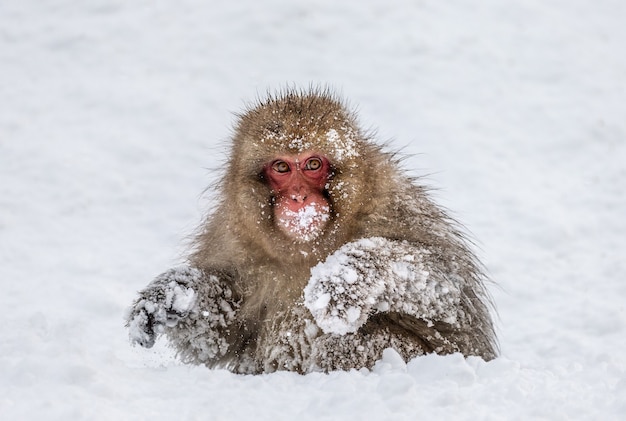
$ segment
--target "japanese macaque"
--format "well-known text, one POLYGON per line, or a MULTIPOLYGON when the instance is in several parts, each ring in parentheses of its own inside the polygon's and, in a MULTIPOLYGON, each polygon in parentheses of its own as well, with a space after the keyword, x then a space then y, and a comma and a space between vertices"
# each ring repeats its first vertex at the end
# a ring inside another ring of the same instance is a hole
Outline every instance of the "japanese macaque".
POLYGON ((199 229, 186 265, 164 272, 143 290, 126 315, 131 341, 150 348, 158 335, 165 335, 184 362, 228 369, 237 373, 265 373, 283 369, 303 373, 372 367, 386 348, 393 348, 406 360, 426 353, 475 355, 488 360, 497 356, 497 344, 490 312, 492 307, 485 285, 487 280, 461 229, 428 196, 426 189, 403 172, 395 155, 385 152, 358 126, 355 115, 331 92, 321 90, 299 91, 291 89, 261 100, 240 116, 233 135, 229 159, 216 192, 219 202, 199 229))

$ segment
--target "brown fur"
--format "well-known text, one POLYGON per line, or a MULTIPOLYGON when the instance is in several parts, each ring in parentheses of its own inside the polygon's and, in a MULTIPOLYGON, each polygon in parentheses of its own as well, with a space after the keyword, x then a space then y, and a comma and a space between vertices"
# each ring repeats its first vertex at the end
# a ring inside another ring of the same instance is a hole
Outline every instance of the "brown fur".
POLYGON ((329 92, 304 93, 289 91, 274 98, 270 97, 242 115, 234 136, 230 164, 222 184, 222 204, 209 220, 205 230, 197 239, 197 250, 191 258, 192 264, 202 267, 227 266, 239 274, 244 298, 242 309, 245 320, 270 324, 275 314, 295 306, 310 275, 310 268, 342 245, 356 238, 376 236, 414 241, 440 250, 443 259, 448 254, 461 255, 471 273, 478 271, 472 257, 458 238, 442 238, 437 235, 438 226, 449 222, 445 215, 430 202, 424 202, 419 221, 398 202, 398 194, 407 194, 406 200, 413 201, 412 195, 426 195, 422 188, 398 184, 398 165, 392 156, 380 151, 357 126, 355 117, 329 92), (262 165, 280 153, 299 153, 298 145, 288 146, 293 138, 310 139, 315 149, 332 156, 334 145, 327 145, 322 134, 330 129, 343 127, 352 132, 359 156, 333 162, 333 176, 329 190, 334 217, 325 234, 310 244, 292 243, 274 227, 269 205, 270 190, 260 177, 262 165), (332 188, 340 184, 350 195, 344 198, 332 188))
POLYGON ((447 353, 458 352, 490 359, 498 353, 489 307, 489 300, 484 287, 485 278, 462 233, 444 212, 429 199, 424 188, 403 174, 395 157, 382 151, 357 125, 355 116, 330 91, 314 90, 306 92, 288 90, 260 101, 240 116, 234 134, 229 163, 218 189, 219 205, 207 219, 197 237, 189 263, 209 274, 222 273, 221 282, 232 291, 239 307, 237 320, 222 333, 229 345, 222 355, 203 362, 189 347, 189 340, 170 334, 183 356, 192 362, 228 367, 234 371, 255 372, 288 369, 301 372, 366 367, 371 366, 386 346, 392 346, 406 358, 430 352, 447 353), (459 323, 456 327, 442 322, 428 323, 412 315, 394 312, 372 314, 368 322, 357 332, 343 336, 315 333, 315 325, 308 310, 302 306, 302 293, 311 275, 310 269, 346 243, 367 237, 382 237, 429 250, 430 264, 444 277, 456 276, 460 279, 462 295, 459 305, 459 323), (331 158, 332 172, 326 191, 331 207, 331 219, 321 236, 308 243, 291 240, 275 226, 272 210, 272 193, 263 177, 263 166, 280 154, 299 153, 305 150, 314 151, 331 158), (297 340, 284 335, 292 331, 301 336, 308 332, 313 339, 297 340), (367 352, 358 352, 355 343, 369 347, 367 352))

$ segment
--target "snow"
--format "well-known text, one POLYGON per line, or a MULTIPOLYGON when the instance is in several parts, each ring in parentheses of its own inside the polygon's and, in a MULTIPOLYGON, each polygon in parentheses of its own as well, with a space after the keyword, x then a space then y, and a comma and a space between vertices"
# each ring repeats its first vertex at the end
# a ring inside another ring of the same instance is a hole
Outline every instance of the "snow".
POLYGON ((331 129, 326 132, 326 139, 333 149, 333 155, 335 160, 339 162, 346 160, 344 159, 358 157, 357 147, 354 139, 355 135, 350 127, 343 127, 343 135, 340 135, 335 129, 331 129))
POLYGON ((362 239, 346 244, 311 269, 311 277, 304 291, 304 304, 310 311, 319 327, 326 333, 335 333, 343 335, 349 332, 356 332, 367 320, 372 311, 394 311, 404 314, 413 314, 430 323, 435 320, 443 320, 458 327, 458 305, 461 299, 461 286, 454 275, 444 279, 430 276, 430 271, 425 266, 427 250, 418 249, 406 242, 400 242, 378 237, 362 239), (406 262, 411 260, 419 260, 410 265, 406 262))
POLYGON ((265 138, 282 142, 287 141, 287 147, 301 153, 310 151, 312 147, 320 136, 324 136, 327 141, 328 152, 336 162, 342 162, 349 158, 358 156, 358 150, 355 137, 356 136, 352 128, 343 126, 341 135, 336 129, 331 129, 323 133, 313 133, 303 134, 302 137, 290 138, 284 133, 278 134, 268 129, 264 138, 259 139, 261 143, 265 143, 265 138))
POLYGON ((134 314, 131 307, 128 308, 126 318, 128 319, 129 337, 132 343, 152 346, 154 342, 154 335, 146 333, 145 325, 152 324, 149 315, 152 315, 157 333, 163 333, 163 325, 171 327, 176 326, 181 317, 188 315, 197 299, 196 293, 192 288, 183 286, 202 276, 202 272, 196 268, 184 267, 176 267, 162 274, 154 280, 153 285, 165 283, 164 289, 155 288, 138 300, 134 314))
POLYGON ((286 204, 283 211, 278 215, 277 222, 281 229, 293 238, 305 241, 310 241, 314 239, 320 234, 322 229, 330 216, 330 208, 325 204, 314 202, 310 202, 296 211, 289 209, 286 204))
POLYGON ((579 0, 450 2, 393 0, 292 2, 281 0, 212 3, 190 0, 175 3, 113 0, 32 2, 4 1, 0 6, 0 294, 0 418, 5 419, 156 419, 316 419, 624 419, 626 415, 626 218, 626 82, 625 27, 626 5, 614 0, 579 0), (499 309, 499 334, 503 356, 489 362, 457 355, 420 357, 405 363, 390 350, 372 370, 301 376, 293 373, 247 376, 179 364, 161 341, 149 350, 130 346, 123 318, 137 291, 165 269, 181 264, 187 238, 210 205, 210 194, 201 196, 224 162, 224 147, 235 112, 261 93, 293 83, 306 88, 310 83, 334 86, 358 108, 361 124, 378 128, 377 138, 409 156, 402 164, 437 189, 434 197, 466 225, 478 242, 481 259, 499 286, 491 289, 499 309))

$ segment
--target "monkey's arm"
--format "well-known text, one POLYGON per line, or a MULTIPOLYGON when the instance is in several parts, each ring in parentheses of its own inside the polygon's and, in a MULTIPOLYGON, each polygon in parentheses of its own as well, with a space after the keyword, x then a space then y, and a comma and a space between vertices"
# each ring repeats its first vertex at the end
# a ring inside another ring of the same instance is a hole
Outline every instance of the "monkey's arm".
POLYGON ((235 319, 239 306, 238 298, 229 285, 228 277, 222 273, 208 273, 193 267, 185 266, 171 269, 158 276, 142 291, 127 313, 127 322, 131 342, 150 348, 159 334, 166 334, 183 358, 191 362, 204 363, 224 354, 228 347, 226 331, 235 319))
POLYGON ((447 274, 440 268, 436 259, 429 251, 406 242, 375 237, 356 241, 345 245, 312 269, 309 283, 305 289, 305 304, 311 312, 318 326, 326 333, 344 334, 354 332, 366 323, 370 315, 379 312, 387 312, 410 316, 430 324, 442 322, 452 325, 457 324, 463 280, 451 274, 447 274))

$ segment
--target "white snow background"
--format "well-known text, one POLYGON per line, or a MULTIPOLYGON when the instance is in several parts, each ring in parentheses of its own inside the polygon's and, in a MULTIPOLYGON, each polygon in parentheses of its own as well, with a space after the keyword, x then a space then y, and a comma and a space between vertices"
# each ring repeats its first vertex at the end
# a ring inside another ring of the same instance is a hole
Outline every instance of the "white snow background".
POLYGON ((626 420, 626 3, 619 0, 438 1, 434 0, 316 1, 232 1, 8 0, 0 2, 0 414, 2 420, 286 420, 549 419, 626 420), (435 199, 464 223, 478 243, 478 253, 500 288, 491 288, 498 306, 502 356, 488 363, 459 355, 423 357, 404 363, 388 352, 373 370, 301 376, 293 373, 247 376, 179 364, 161 341, 152 351, 130 347, 122 317, 137 292, 160 272, 183 261, 186 241, 210 205, 210 194, 202 194, 223 164, 234 113, 247 102, 287 83, 305 87, 311 83, 332 85, 359 108, 361 124, 379 128, 379 139, 411 156, 403 164, 435 189, 435 199))

